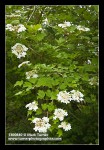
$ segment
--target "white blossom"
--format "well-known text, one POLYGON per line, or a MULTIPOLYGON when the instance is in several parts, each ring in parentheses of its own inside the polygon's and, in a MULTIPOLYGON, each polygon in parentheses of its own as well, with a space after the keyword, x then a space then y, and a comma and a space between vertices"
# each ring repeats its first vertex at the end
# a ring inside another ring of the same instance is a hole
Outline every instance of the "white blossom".
POLYGON ((26 30, 25 26, 21 24, 18 25, 18 30, 17 31, 18 33, 26 30))
POLYGON ((66 131, 70 130, 71 128, 71 124, 64 121, 65 122, 61 122, 61 124, 57 127, 62 128, 66 131))
POLYGON ((68 113, 64 110, 60 108, 56 109, 55 108, 54 115, 53 120, 54 118, 54 120, 58 118, 61 122, 64 118, 64 117, 68 115, 68 113))
POLYGON ((90 31, 90 29, 82 26, 80 25, 78 25, 77 28, 78 30, 85 31, 90 31))
POLYGON ((43 25, 49 25, 48 19, 47 18, 43 20, 43 25))
POLYGON ((13 31, 14 31, 14 29, 12 25, 13 24, 7 24, 6 26, 6 30, 13 31))
POLYGON ((35 123, 35 128, 32 129, 36 131, 37 131, 45 133, 43 132, 47 132, 47 129, 49 129, 51 125, 49 123, 49 118, 48 117, 44 117, 42 118, 34 118, 36 119, 32 120, 32 123, 35 123))
POLYGON ((70 91, 70 92, 72 99, 73 100, 79 102, 84 100, 83 97, 84 96, 81 92, 74 90, 70 91))
POLYGON ((11 46, 12 52, 12 53, 16 55, 17 57, 18 58, 25 57, 26 53, 26 52, 28 49, 26 46, 19 43, 16 43, 12 48, 11 46))
POLYGON ((66 22, 66 21, 62 24, 58 24, 58 26, 64 28, 72 26, 71 25, 71 23, 70 22, 66 22))
POLYGON ((62 101, 60 102, 65 103, 67 104, 68 102, 69 104, 72 99, 71 96, 68 92, 64 91, 61 91, 61 93, 60 91, 58 95, 57 93, 57 97, 58 101, 62 101))
POLYGON ((39 27, 38 31, 42 31, 44 29, 40 28, 39 27))
POLYGON ((92 85, 98 85, 99 84, 96 77, 93 77, 89 79, 89 84, 92 85))
POLYGON ((22 62, 22 63, 18 65, 18 69, 19 68, 24 65, 26 64, 27 65, 32 65, 28 63, 30 63, 30 61, 26 61, 22 62))
POLYGON ((33 102, 26 105, 25 107, 28 108, 26 107, 30 108, 27 110, 32 110, 36 111, 38 109, 38 105, 36 101, 33 101, 33 102))
POLYGON ((21 13, 21 11, 20 10, 16 10, 15 13, 21 13))
POLYGON ((6 26, 6 30, 18 32, 18 33, 22 32, 26 30, 25 26, 22 24, 17 25, 7 24, 6 26))
POLYGON ((91 61, 89 60, 87 60, 87 64, 91 64, 91 61))
POLYGON ((37 75, 35 70, 30 70, 32 71, 26 72, 26 79, 34 78, 38 78, 38 73, 37 75))

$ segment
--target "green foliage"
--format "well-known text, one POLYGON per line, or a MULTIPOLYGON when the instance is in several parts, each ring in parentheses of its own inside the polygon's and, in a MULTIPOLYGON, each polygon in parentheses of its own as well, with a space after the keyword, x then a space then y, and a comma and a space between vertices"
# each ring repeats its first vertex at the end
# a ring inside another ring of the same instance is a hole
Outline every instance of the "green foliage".
POLYGON ((57 133, 59 138, 60 137, 63 135, 62 129, 58 129, 57 133))
POLYGON ((23 85, 23 80, 19 81, 18 81, 14 84, 14 88, 15 86, 19 86, 23 85))
MULTIPOLYGON (((34 133, 33 129, 34 125, 30 122, 36 117, 43 118, 41 117, 45 116, 49 117, 49 122, 51 126, 48 131, 49 136, 56 137, 62 137, 62 141, 54 141, 54 144, 99 144, 98 129, 98 55, 98 39, 99 41, 98 32, 98 19, 99 9, 97 5, 80 5, 60 6, 58 5, 54 6, 24 5, 26 6, 8 5, 6 7, 6 24, 11 24, 16 28, 15 31, 9 31, 9 29, 6 30, 6 125, 7 137, 9 132, 13 133, 21 132, 25 132, 34 133), (71 102, 67 104, 62 103, 57 101, 57 94, 61 91, 66 91, 68 92, 74 89, 80 91, 84 94, 84 101, 79 103, 75 102, 71 102), (64 109, 69 113, 63 120, 70 122, 72 127, 71 131, 64 131, 63 129, 59 129, 58 126, 60 123, 59 119, 53 120, 53 111, 58 108, 64 109), (20 43, 24 45, 28 48, 27 53, 25 57, 17 58, 15 54, 12 53, 11 49, 16 43, 20 43), (25 105, 32 102, 32 98, 36 100, 38 104, 38 108, 36 111, 30 110, 26 111, 25 105), (18 33, 16 26, 19 24, 23 24, 26 28, 26 30, 18 33), (31 71, 29 70, 34 70, 35 77, 26 79, 26 72, 31 71), (31 65, 25 65, 18 68, 18 65, 25 61, 30 61, 31 65), (59 24, 63 24, 66 22, 70 22, 71 26, 65 27, 60 27, 59 24), (48 20, 48 24, 44 22, 45 19, 48 20), (89 31, 85 31, 85 28, 89 28, 89 31), (82 27, 79 31, 78 26, 82 27)), ((9 141, 6 138, 6 143, 12 144, 20 143, 25 144, 48 144, 53 142, 51 141, 9 141)))

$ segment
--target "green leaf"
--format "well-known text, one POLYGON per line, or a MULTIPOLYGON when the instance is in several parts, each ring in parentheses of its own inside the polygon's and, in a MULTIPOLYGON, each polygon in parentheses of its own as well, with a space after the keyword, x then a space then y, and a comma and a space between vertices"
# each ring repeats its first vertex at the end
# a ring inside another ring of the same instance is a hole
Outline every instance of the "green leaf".
POLYGON ((98 13, 99 9, 98 5, 94 5, 94 8, 97 13, 98 13))
POLYGON ((23 89, 23 91, 20 91, 14 95, 18 96, 16 95, 21 95, 24 91, 23 89))
POLYGON ((51 100, 55 100, 57 97, 56 92, 53 91, 51 95, 51 100))
POLYGON ((96 37, 92 37, 92 41, 97 42, 98 40, 98 36, 94 36, 96 37))
POLYGON ((13 20, 11 23, 11 24, 16 25, 17 25, 21 22, 18 20, 13 20))
POLYGON ((34 84, 36 83, 37 79, 38 78, 30 78, 29 81, 30 82, 34 84))
POLYGON ((71 32, 75 30, 77 28, 75 27, 77 26, 73 25, 69 27, 69 31, 71 31, 71 32))
POLYGON ((21 86, 23 84, 23 80, 19 81, 18 81, 14 84, 14 88, 16 86, 21 86))
POLYGON ((54 86, 59 85, 60 81, 59 79, 55 79, 54 81, 53 79, 52 85, 54 86))
POLYGON ((65 39, 61 37, 60 36, 59 40, 55 40, 60 44, 62 43, 65 42, 65 39))
POLYGON ((37 98, 39 99, 43 99, 45 95, 45 92, 42 90, 38 90, 38 94, 37 98))
POLYGON ((47 104, 41 104, 43 110, 45 110, 49 107, 48 106, 47 104))
POLYGON ((42 111, 39 107, 36 111, 36 115, 38 115, 42 114, 42 111))
POLYGON ((33 117, 29 118, 27 119, 31 121, 35 119, 36 118, 32 116, 33 117))
POLYGON ((52 126, 48 129, 51 133, 54 129, 54 126, 52 126))
POLYGON ((58 137, 60 137, 64 134, 63 133, 62 129, 58 129, 58 133, 57 131, 58 137))
POLYGON ((59 119, 56 119, 52 121, 55 123, 53 124, 57 124, 59 121, 59 119))
POLYGON ((33 85, 29 82, 24 82, 23 87, 26 87, 31 88, 32 86, 33 85))
POLYGON ((34 26, 34 30, 36 30, 37 31, 40 27, 41 29, 41 24, 38 24, 34 26))
POLYGON ((33 111, 32 110, 28 110, 27 115, 27 116, 31 115, 33 111))
POLYGON ((53 120, 53 115, 48 118, 51 120, 53 120))
POLYGON ((38 33, 36 36, 36 40, 41 41, 43 40, 46 35, 47 34, 42 33, 38 33))
POLYGON ((61 90, 63 90, 67 87, 66 83, 63 83, 59 86, 61 90))
POLYGON ((54 110, 55 109, 55 105, 54 107, 53 103, 49 103, 48 108, 49 113, 50 112, 54 110))
POLYGON ((44 93, 46 93, 46 96, 50 98, 52 94, 53 93, 49 90, 48 90, 44 93))
POLYGON ((36 87, 47 86, 50 88, 52 87, 52 81, 54 81, 50 78, 49 78, 41 77, 43 78, 39 78, 37 83, 36 86, 36 87))

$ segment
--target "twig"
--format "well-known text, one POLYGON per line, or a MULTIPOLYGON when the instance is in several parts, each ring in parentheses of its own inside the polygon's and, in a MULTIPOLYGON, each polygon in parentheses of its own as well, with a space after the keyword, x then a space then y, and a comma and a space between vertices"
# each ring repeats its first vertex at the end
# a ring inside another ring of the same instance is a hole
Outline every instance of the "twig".
POLYGON ((81 122, 81 120, 77 118, 74 114, 69 111, 70 113, 71 114, 79 121, 81 122))
POLYGON ((32 16, 35 10, 35 5, 33 11, 31 14, 27 22, 28 23, 32 16))
POLYGON ((36 52, 33 48, 29 47, 30 49, 38 55, 41 56, 41 55, 36 52))
POLYGON ((48 116, 48 110, 47 112, 47 118, 48 116))

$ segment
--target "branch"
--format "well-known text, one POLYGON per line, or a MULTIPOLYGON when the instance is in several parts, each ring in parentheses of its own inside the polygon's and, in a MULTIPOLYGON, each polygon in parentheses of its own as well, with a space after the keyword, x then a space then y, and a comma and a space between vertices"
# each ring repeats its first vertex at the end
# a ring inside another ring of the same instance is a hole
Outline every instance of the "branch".
POLYGON ((28 23, 32 16, 35 10, 35 6, 34 5, 33 11, 30 16, 27 22, 28 23))

